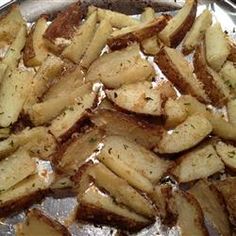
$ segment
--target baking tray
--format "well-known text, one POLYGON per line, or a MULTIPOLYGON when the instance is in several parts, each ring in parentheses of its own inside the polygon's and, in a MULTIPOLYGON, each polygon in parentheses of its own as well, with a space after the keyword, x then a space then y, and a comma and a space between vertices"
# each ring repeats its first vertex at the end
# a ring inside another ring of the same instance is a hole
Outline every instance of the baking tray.
MULTIPOLYGON (((119 233, 116 229, 104 226, 97 226, 86 224, 71 223, 70 219, 73 215, 74 210, 77 202, 75 198, 70 196, 62 198, 48 197, 43 200, 41 204, 36 204, 32 207, 38 207, 53 218, 68 226, 73 236, 100 236, 119 235, 119 233)), ((179 10, 185 1, 181 0, 169 0, 165 1, 159 0, 83 0, 82 4, 86 6, 87 5, 93 4, 97 6, 114 10, 131 15, 135 17, 139 17, 138 14, 140 14, 145 6, 150 6, 154 8, 156 12, 160 12, 167 11, 171 14, 175 15, 175 10, 179 10)), ((5 0, 0 0, 0 12, 4 11, 13 3, 19 3, 23 15, 30 24, 39 16, 44 12, 53 16, 57 11, 62 10, 75 1, 76 0, 5 0)), ((214 14, 214 18, 220 22, 224 30, 226 30, 230 36, 236 39, 236 3, 228 0, 224 1, 217 1, 199 0, 198 15, 206 8, 210 9, 214 14)), ((178 227, 169 228, 165 226, 161 225, 160 221, 157 219, 156 223, 152 226, 143 230, 135 235, 144 236, 176 236, 181 234, 178 227)), ((11 236, 15 235, 15 224, 23 221, 25 217, 24 210, 22 212, 9 218, 0 220, 0 236, 11 236)), ((207 224, 211 236, 217 236, 218 234, 207 224)), ((50 236, 48 235, 39 235, 40 236, 50 236)))

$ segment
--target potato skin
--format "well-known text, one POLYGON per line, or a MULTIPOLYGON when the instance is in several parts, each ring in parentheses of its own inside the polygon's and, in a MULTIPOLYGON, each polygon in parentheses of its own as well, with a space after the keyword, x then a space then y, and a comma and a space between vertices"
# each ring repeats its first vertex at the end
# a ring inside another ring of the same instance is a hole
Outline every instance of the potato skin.
POLYGON ((27 196, 22 197, 17 199, 6 201, 2 206, 0 203, 0 217, 7 217, 13 213, 15 214, 23 209, 27 208, 33 204, 39 202, 45 197, 48 192, 48 190, 40 190, 38 191, 33 193, 27 196))
POLYGON ((197 47, 194 54, 193 61, 194 67, 194 71, 198 79, 203 83, 204 89, 208 96, 211 100, 213 104, 213 105, 221 107, 222 106, 226 104, 227 100, 227 99, 224 95, 219 89, 214 82, 214 79, 212 78, 213 74, 212 76, 208 71, 205 56, 205 48, 203 44, 197 47))
MULTIPOLYGON (((44 38, 48 43, 49 48, 54 49, 55 43, 56 38, 61 38, 70 39, 75 31, 76 27, 78 27, 82 19, 83 15, 81 9, 81 5, 80 1, 70 5, 66 10, 58 14, 51 24, 49 26, 43 36, 44 38)), ((64 49, 59 46, 58 50, 60 51, 64 49)))
POLYGON ((114 227, 118 227, 118 228, 132 232, 136 232, 147 226, 153 222, 142 223, 138 223, 134 221, 126 219, 117 215, 112 213, 105 210, 99 209, 94 206, 90 204, 86 204, 80 203, 80 205, 77 212, 77 219, 80 221, 86 221, 97 224, 101 224, 102 225, 107 224, 114 227))

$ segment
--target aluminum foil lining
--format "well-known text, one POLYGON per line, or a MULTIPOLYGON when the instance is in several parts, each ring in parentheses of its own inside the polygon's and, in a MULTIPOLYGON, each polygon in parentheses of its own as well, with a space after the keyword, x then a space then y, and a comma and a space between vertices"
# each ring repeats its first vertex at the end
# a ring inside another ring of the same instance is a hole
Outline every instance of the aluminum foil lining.
MULTIPOLYGON (((116 229, 104 226, 96 226, 88 224, 71 223, 69 219, 73 216, 74 211, 77 205, 77 200, 73 197, 68 197, 56 199, 51 197, 46 197, 41 204, 36 204, 31 207, 36 207, 47 213, 48 215, 69 227, 70 232, 74 236, 112 236, 119 235, 116 229)), ((119 11, 133 16, 137 19, 145 6, 151 6, 158 12, 167 11, 174 16, 176 10, 182 6, 184 2, 183 0, 169 0, 165 1, 159 0, 82 0, 83 4, 88 5, 93 4, 97 6, 119 11)), ((5 11, 13 2, 19 2, 22 13, 29 23, 33 22, 40 14, 45 13, 53 14, 58 11, 63 9, 76 0, 25 0, 0 0, 0 10, 5 11)), ((214 20, 220 22, 224 30, 226 30, 232 38, 236 39, 236 4, 228 0, 222 1, 221 0, 217 1, 199 0, 198 13, 199 15, 206 7, 214 13, 214 20)), ((181 230, 177 227, 169 228, 161 224, 159 219, 157 219, 156 223, 149 228, 144 229, 136 235, 141 236, 176 236, 181 235, 181 230)), ((25 215, 24 210, 22 212, 6 219, 0 219, 0 236, 11 236, 15 235, 15 230, 14 225, 25 220, 25 215)), ((206 222, 208 228, 211 236, 218 236, 217 232, 206 222)), ((51 168, 49 163, 41 163, 42 166, 48 168, 50 171, 51 168)), ((163 77, 160 70, 155 66, 158 75, 163 77)), ((148 59, 152 64, 153 62, 152 58, 148 59)))

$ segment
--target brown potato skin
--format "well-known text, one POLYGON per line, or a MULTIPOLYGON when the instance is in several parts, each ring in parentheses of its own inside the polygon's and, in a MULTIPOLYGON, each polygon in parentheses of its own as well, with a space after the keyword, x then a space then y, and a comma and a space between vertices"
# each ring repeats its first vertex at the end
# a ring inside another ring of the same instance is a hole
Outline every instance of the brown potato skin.
MULTIPOLYGON (((49 26, 43 36, 49 43, 54 44, 56 38, 61 38, 70 39, 75 31, 76 27, 78 27, 81 22, 83 15, 81 9, 81 5, 80 1, 70 5, 66 10, 58 14, 51 24, 49 26)), ((64 48, 59 48, 60 51, 64 48)))
MULTIPOLYGON (((194 89, 187 83, 182 79, 182 75, 172 62, 165 50, 163 47, 157 54, 154 59, 155 63, 159 66, 164 75, 173 83, 182 94, 191 94, 192 96, 196 97, 194 89)), ((198 100, 204 103, 206 102, 200 97, 197 97, 198 100)))
POLYGON ((15 214, 23 209, 30 207, 33 204, 39 202, 45 197, 48 192, 48 190, 40 190, 38 191, 33 193, 27 196, 21 197, 17 199, 11 200, 8 201, 1 205, 1 202, 0 205, 0 217, 7 217, 12 214, 14 213, 15 214))
POLYGON ((230 53, 227 59, 233 62, 236 62, 236 43, 232 41, 231 43, 230 41, 230 53))
POLYGON ((132 232, 136 232, 147 226, 151 224, 153 222, 143 223, 138 223, 131 220, 125 219, 124 218, 110 212, 96 208, 96 206, 92 206, 94 205, 80 203, 77 213, 77 219, 80 221, 85 221, 97 224, 101 224, 102 225, 106 224, 110 226, 117 227, 123 230, 126 230, 132 232))
POLYGON ((216 107, 221 107, 227 103, 227 99, 224 95, 218 88, 214 82, 214 79, 213 79, 211 74, 208 72, 207 67, 205 56, 205 48, 203 44, 202 44, 198 46, 197 47, 194 54, 193 61, 194 68, 194 72, 199 80, 203 83, 204 89, 206 93, 211 100, 213 105, 218 106, 216 107))
POLYGON ((176 29, 176 30, 170 37, 170 47, 176 48, 180 43, 183 39, 192 26, 194 22, 196 17, 197 7, 198 2, 199 1, 195 0, 191 10, 188 16, 185 20, 180 28, 176 29))
POLYGON ((144 27, 144 28, 133 32, 127 33, 126 34, 111 38, 108 39, 107 42, 108 45, 111 50, 119 50, 126 47, 134 42, 142 42, 144 39, 149 38, 155 35, 161 31, 167 24, 169 17, 165 16, 160 16, 149 23, 147 27, 144 27))
POLYGON ((46 224, 50 226, 56 230, 56 231, 60 232, 62 236, 71 236, 70 232, 68 230, 65 226, 61 224, 57 221, 50 218, 44 214, 43 213, 43 212, 36 208, 34 208, 30 210, 27 215, 29 217, 33 216, 37 218, 38 220, 42 221, 46 224))

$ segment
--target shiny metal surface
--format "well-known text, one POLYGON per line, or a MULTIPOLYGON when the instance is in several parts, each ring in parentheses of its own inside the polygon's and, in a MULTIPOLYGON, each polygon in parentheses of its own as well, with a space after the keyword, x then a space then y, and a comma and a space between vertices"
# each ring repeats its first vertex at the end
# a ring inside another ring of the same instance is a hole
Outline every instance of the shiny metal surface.
MULTIPOLYGON (((76 206, 76 198, 70 197, 55 199, 51 197, 47 197, 41 204, 37 204, 34 206, 38 207, 62 223, 68 226, 73 236, 83 235, 84 236, 101 236, 116 235, 117 231, 108 227, 98 227, 91 225, 85 225, 74 223, 70 226, 68 218, 71 218, 71 215, 76 206)), ((94 4, 98 6, 112 9, 129 14, 139 14, 145 6, 150 5, 157 11, 173 10, 169 13, 174 14, 172 11, 177 9, 182 6, 183 2, 182 0, 178 0, 174 1, 170 0, 166 1, 158 0, 93 0, 84 0, 83 4, 94 4)), ((228 31, 230 35, 236 39, 236 6, 233 2, 228 0, 222 1, 221 0, 217 1, 199 0, 198 14, 207 8, 214 12, 215 20, 219 20, 224 29, 228 31)), ((62 9, 76 0, 53 0, 49 1, 43 0, 20 0, 20 7, 24 16, 30 23, 43 13, 52 13, 62 9)), ((150 228, 142 230, 138 235, 141 236, 176 236, 181 234, 178 227, 168 228, 160 224, 159 220, 157 218, 157 222, 150 228)), ((23 221, 25 216, 24 212, 4 220, 0 220, 0 236, 11 236, 15 235, 14 224, 23 221)), ((2 8, 6 9, 7 6, 16 0, 11 1, 7 0, 0 0, 0 10, 2 8)), ((217 234, 213 228, 209 226, 209 229, 211 236, 216 236, 217 234)))

